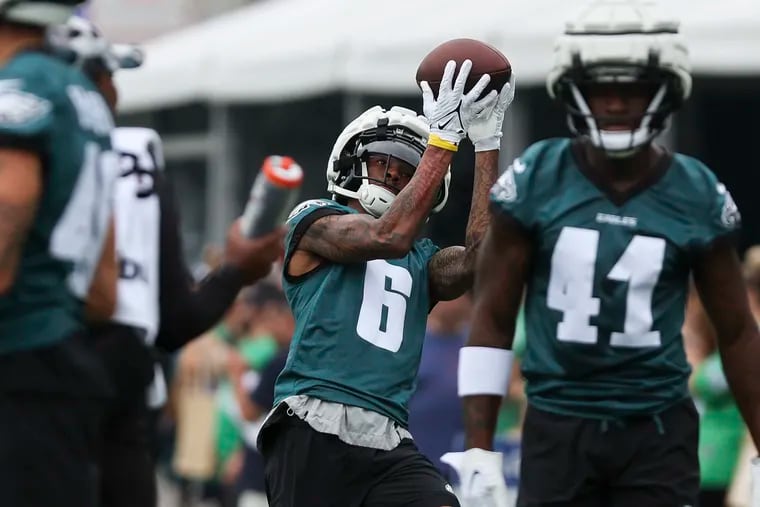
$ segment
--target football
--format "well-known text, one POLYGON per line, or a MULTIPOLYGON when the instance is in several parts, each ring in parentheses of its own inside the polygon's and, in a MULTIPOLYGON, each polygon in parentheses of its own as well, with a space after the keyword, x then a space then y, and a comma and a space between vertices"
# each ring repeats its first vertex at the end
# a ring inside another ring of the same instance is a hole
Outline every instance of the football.
MULTIPOLYGON (((454 60, 457 64, 457 70, 464 60, 469 59, 472 63, 472 68, 466 82, 465 91, 469 91, 478 81, 483 74, 491 75, 491 80, 484 93, 485 94, 492 90, 500 91, 504 85, 510 79, 512 71, 511 65, 507 58, 497 49, 490 45, 474 39, 461 38, 447 41, 439 45, 426 55, 417 69, 416 78, 418 85, 422 81, 428 82, 436 97, 445 66, 449 60, 454 60)), ((453 78, 456 79, 456 71, 453 78)))

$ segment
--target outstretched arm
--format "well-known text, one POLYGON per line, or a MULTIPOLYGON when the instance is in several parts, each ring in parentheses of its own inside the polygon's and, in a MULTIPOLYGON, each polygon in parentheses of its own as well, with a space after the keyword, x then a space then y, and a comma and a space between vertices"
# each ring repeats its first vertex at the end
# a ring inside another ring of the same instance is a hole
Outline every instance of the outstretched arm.
POLYGON ((329 261, 340 263, 359 262, 374 259, 403 257, 411 248, 423 223, 429 214, 452 158, 454 152, 433 146, 428 146, 413 177, 407 186, 396 196, 387 212, 377 219, 365 214, 333 215, 322 217, 311 224, 302 237, 297 248, 309 252, 329 261))
MULTIPOLYGON (((511 349, 514 335, 515 325, 528 275, 531 268, 530 261, 533 247, 527 232, 511 218, 493 211, 491 224, 486 233, 478 256, 475 275, 473 324, 465 347, 486 347, 500 349, 511 349)), ((463 397, 466 448, 478 448, 490 450, 492 446, 498 411, 502 396, 478 394, 463 397)))
POLYGON ((175 351, 216 324, 232 304, 239 291, 247 284, 267 275, 272 263, 281 253, 282 231, 277 231, 252 241, 242 237, 237 222, 232 225, 228 234, 225 263, 207 276, 199 283, 195 284, 187 268, 182 251, 179 220, 171 187, 160 174, 155 177, 161 210, 160 226, 159 291, 160 328, 156 341, 157 346, 168 352, 175 351))
POLYGON ((513 75, 498 94, 493 91, 485 98, 478 102, 479 108, 466 126, 467 132, 475 150, 475 171, 470 214, 466 234, 465 248, 455 247, 443 250, 432 258, 429 265, 429 273, 432 300, 450 300, 459 296, 472 286, 475 262, 479 246, 489 222, 488 207, 489 192, 498 177, 498 160, 505 114, 515 95, 515 83, 513 75))
POLYGON ((488 202, 490 189, 494 184, 498 175, 498 149, 476 153, 475 160, 475 171, 471 206, 466 233, 465 247, 455 246, 443 249, 434 255, 429 262, 429 281, 432 300, 442 301, 455 299, 471 288, 474 280, 475 263, 480 245, 489 222, 488 202))
POLYGON ((726 238, 713 243, 699 258, 694 267, 694 280, 702 302, 717 333, 719 348, 728 382, 756 446, 760 449, 760 382, 758 382, 758 361, 760 357, 760 336, 757 325, 749 309, 744 281, 742 277, 740 263, 734 247, 726 238))
POLYGON ((495 102, 495 91, 485 99, 478 100, 490 79, 487 75, 483 76, 468 93, 464 93, 465 84, 471 68, 471 61, 464 60, 455 79, 456 63, 450 60, 446 65, 436 97, 427 82, 421 82, 424 111, 430 125, 430 134, 427 147, 411 181, 395 198, 388 211, 376 220, 368 216, 354 215, 331 216, 318 219, 309 227, 301 239, 296 251, 306 252, 319 258, 340 263, 361 262, 373 259, 403 257, 411 249, 422 225, 429 214, 458 144, 465 135, 465 129, 475 117, 495 102))

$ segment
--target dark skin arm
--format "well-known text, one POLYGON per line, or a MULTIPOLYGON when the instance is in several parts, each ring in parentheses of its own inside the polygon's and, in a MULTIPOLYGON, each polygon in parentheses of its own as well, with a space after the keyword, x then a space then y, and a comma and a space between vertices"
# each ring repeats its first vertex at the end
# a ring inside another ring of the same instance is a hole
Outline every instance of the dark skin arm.
POLYGON ((475 171, 471 207, 466 232, 465 247, 455 246, 444 249, 435 254, 430 260, 428 266, 431 297, 434 301, 443 301, 455 299, 472 287, 474 278, 475 264, 480 244, 489 223, 489 213, 488 209, 489 193, 498 176, 498 164, 499 150, 477 152, 475 156, 475 171))
POLYGON ((428 146, 414 175, 408 185, 396 196, 387 212, 377 219, 367 214, 330 215, 316 220, 306 231, 289 263, 288 272, 292 275, 297 275, 308 271, 325 260, 337 263, 353 263, 377 259, 400 258, 409 252, 422 226, 430 211, 454 153, 434 146, 428 146))
POLYGON ((13 284, 21 257, 21 253, 29 230, 33 222, 42 190, 42 168, 39 156, 31 151, 2 148, 0 152, 0 295, 8 292, 13 284))
POLYGON ((109 221, 108 230, 101 257, 97 266, 87 295, 85 308, 86 316, 91 322, 103 322, 108 320, 113 314, 116 308, 117 300, 117 287, 119 275, 119 269, 115 247, 115 222, 113 218, 109 221))
POLYGON ((232 304, 239 291, 245 286, 267 275, 273 261, 281 254, 284 231, 280 230, 250 242, 241 236, 237 222, 232 225, 228 233, 224 264, 212 272, 197 285, 193 282, 183 256, 179 219, 172 188, 162 175, 156 175, 156 187, 160 197, 161 217, 159 303, 161 324, 155 345, 166 352, 174 352, 217 323, 232 304))
MULTIPOLYGON (((524 288, 531 268, 530 261, 533 250, 532 242, 526 231, 513 219, 495 211, 492 215, 491 222, 480 247, 475 270, 473 322, 466 346, 478 346, 511 349, 517 317, 521 303, 524 288)), ((466 447, 492 450, 493 439, 501 397, 490 395, 472 395, 463 398, 466 447)))
POLYGON ((734 248, 730 242, 725 240, 719 240, 700 255, 694 266, 694 279, 700 298, 717 334, 719 349, 727 380, 756 446, 760 448, 760 386, 757 364, 760 357, 760 336, 757 325, 749 309, 744 281, 742 277, 740 262, 734 248))

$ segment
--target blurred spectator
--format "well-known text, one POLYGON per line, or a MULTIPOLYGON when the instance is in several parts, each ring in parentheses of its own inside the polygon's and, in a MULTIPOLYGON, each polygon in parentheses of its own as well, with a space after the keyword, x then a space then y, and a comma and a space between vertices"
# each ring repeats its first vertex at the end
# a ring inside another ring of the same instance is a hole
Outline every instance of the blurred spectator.
POLYGON ((728 386, 717 347, 716 334, 693 287, 690 292, 683 332, 688 354, 693 370, 690 382, 691 390, 700 414, 699 455, 701 479, 700 507, 724 507, 726 494, 732 480, 744 432, 742 419, 728 386))
MULTIPOLYGON (((181 477, 196 483, 203 483, 216 480, 239 444, 239 436, 234 426, 231 431, 225 432, 224 417, 220 416, 221 387, 226 382, 230 355, 234 353, 238 343, 245 337, 256 314, 256 309, 248 296, 253 288, 242 291, 222 321, 213 329, 185 346, 178 357, 173 392, 177 428, 173 466, 175 472, 181 477)), ((260 365, 266 364, 274 354, 277 345, 254 345, 248 353, 253 357, 252 361, 260 365)))
POLYGON ((471 298, 467 294, 454 300, 439 302, 429 314, 426 334, 417 381, 417 389, 410 402, 409 411, 409 428, 419 449, 446 477, 450 477, 449 467, 439 461, 440 456, 454 448, 456 437, 463 435, 463 427, 461 401, 457 393, 457 370, 459 350, 465 342, 469 326, 469 318, 471 311, 471 298))
POLYGON ((245 453, 242 434, 243 416, 236 391, 242 372, 250 372, 249 378, 256 376, 270 364, 279 350, 278 339, 282 334, 286 334, 289 341, 292 332, 292 324, 287 323, 292 319, 282 292, 278 287, 265 280, 246 290, 242 298, 247 310, 247 326, 245 332, 238 335, 231 342, 231 347, 226 364, 227 374, 218 386, 216 396, 216 444, 218 460, 218 473, 225 498, 224 505, 233 505, 237 503, 237 481, 243 466, 245 453), (284 317, 281 305, 281 300, 285 307, 284 317))
POLYGON ((264 333, 269 334, 276 341, 278 349, 276 356, 259 374, 250 369, 250 365, 240 356, 232 356, 229 366, 231 383, 233 383, 242 421, 244 442, 242 469, 237 481, 237 488, 240 495, 238 507, 267 507, 264 479, 264 467, 263 460, 256 448, 256 439, 260 425, 268 411, 273 407, 275 382, 286 361, 295 323, 284 294, 278 287, 261 283, 253 295, 258 311, 253 327, 255 336, 264 333))

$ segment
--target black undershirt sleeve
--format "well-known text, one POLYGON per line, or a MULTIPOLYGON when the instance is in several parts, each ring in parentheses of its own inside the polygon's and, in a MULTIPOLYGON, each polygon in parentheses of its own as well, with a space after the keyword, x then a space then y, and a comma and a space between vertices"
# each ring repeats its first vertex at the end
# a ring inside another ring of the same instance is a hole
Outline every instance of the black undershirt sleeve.
POLYGON ((176 208, 173 191, 168 182, 159 173, 156 180, 156 190, 159 194, 161 215, 160 236, 159 285, 160 327, 156 342, 157 347, 168 352, 174 352, 218 323, 232 303, 243 286, 243 277, 239 270, 231 266, 222 266, 211 273, 198 284, 194 282, 183 257, 178 213, 176 208))

